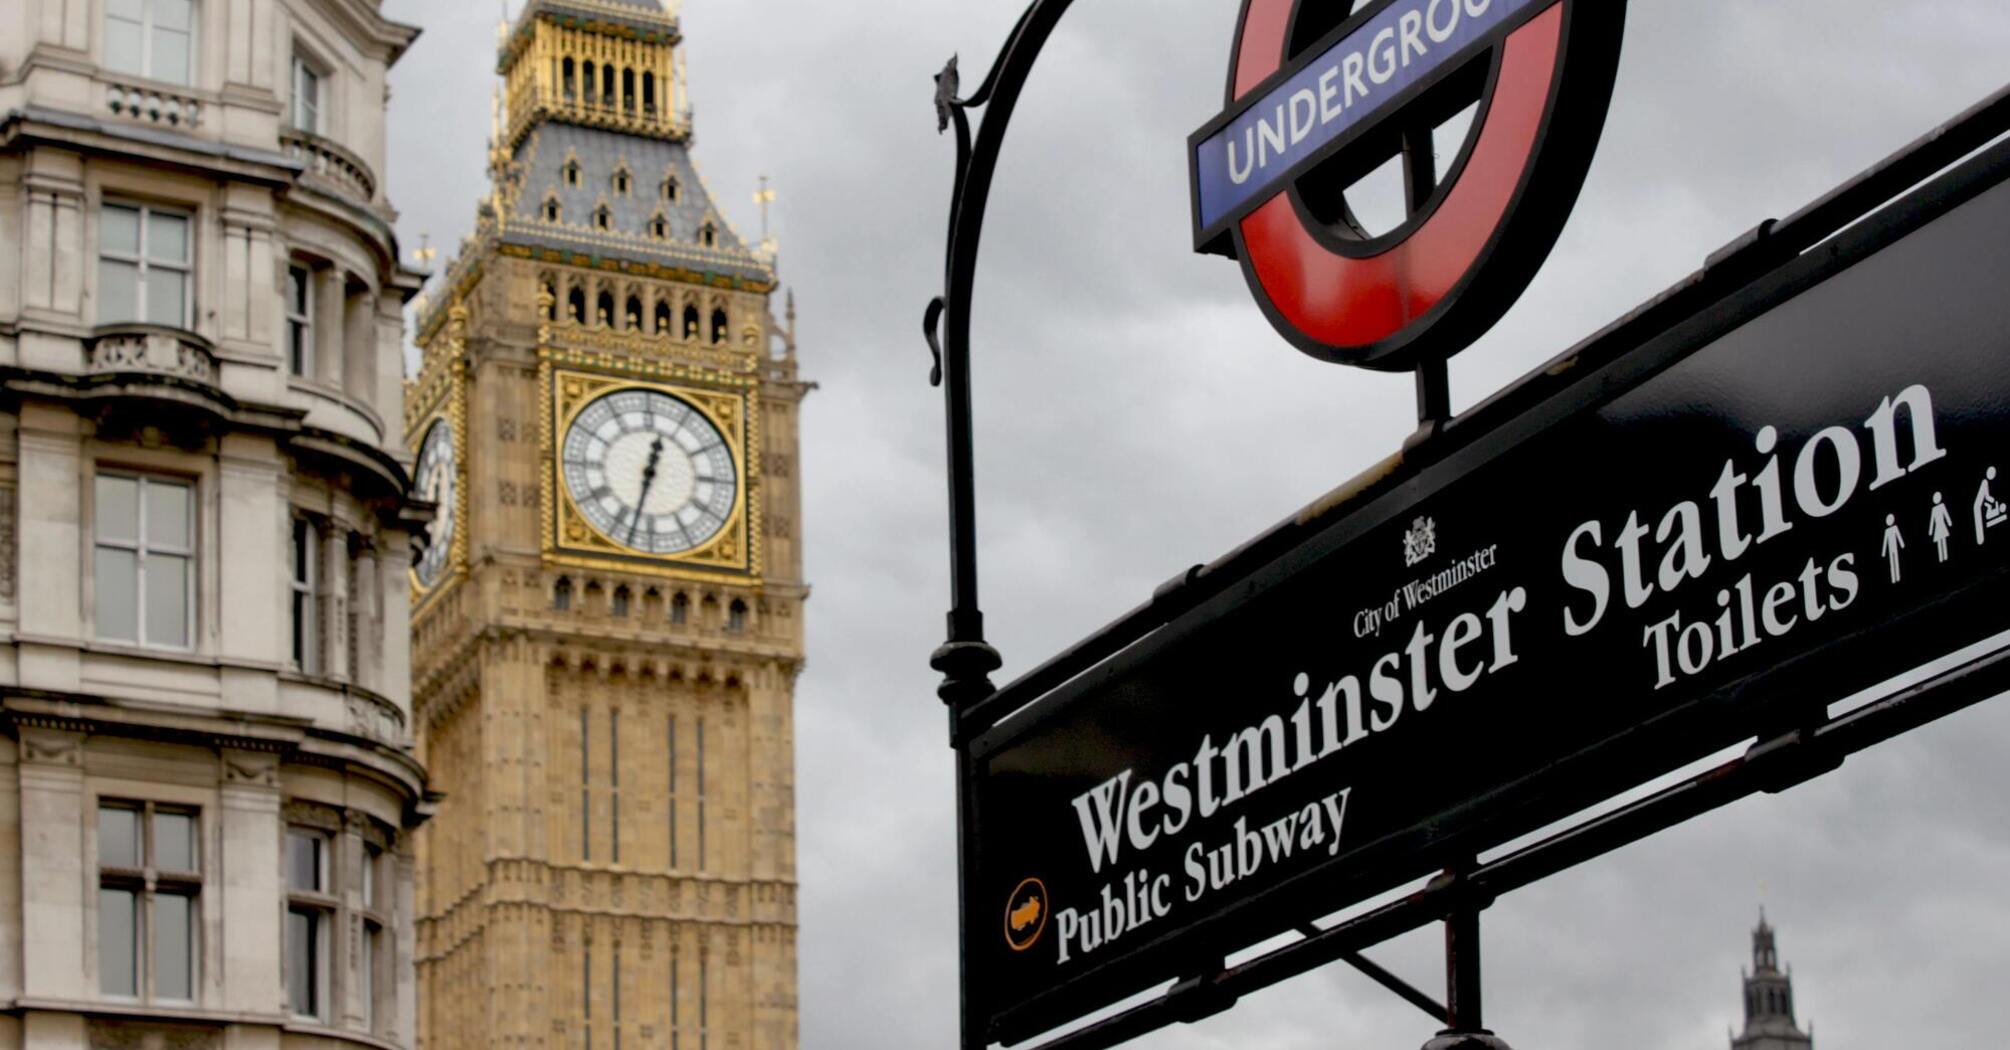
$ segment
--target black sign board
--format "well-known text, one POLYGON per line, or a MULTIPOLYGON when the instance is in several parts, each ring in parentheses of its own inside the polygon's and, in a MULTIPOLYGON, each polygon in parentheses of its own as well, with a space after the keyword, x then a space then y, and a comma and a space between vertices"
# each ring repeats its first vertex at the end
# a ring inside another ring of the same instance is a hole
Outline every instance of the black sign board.
POLYGON ((1581 372, 1535 406, 1502 416, 1484 436, 1348 510, 1295 550, 991 729, 972 744, 966 994, 990 1038, 1017 1040, 1160 982, 1193 975, 1231 951, 1442 868, 1744 739, 1809 723, 1848 692, 2010 625, 2010 268, 2010 147, 2001 146, 1648 342, 1604 362, 1559 361, 1581 372))

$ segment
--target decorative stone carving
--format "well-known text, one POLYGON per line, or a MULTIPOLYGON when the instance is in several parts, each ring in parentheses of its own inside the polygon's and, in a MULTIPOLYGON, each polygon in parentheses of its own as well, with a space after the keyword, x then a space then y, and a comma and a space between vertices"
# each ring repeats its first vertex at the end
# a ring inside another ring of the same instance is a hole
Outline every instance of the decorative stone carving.
POLYGON ((94 1020, 87 1025, 86 1044, 92 1050, 215 1050, 221 1045, 218 1029, 189 1026, 157 1026, 140 1021, 94 1020))
POLYGON ((10 601, 15 598, 17 573, 16 562, 17 551, 15 533, 16 517, 16 498, 14 486, 0 486, 0 600, 10 601))
POLYGON ((369 694, 351 693, 348 698, 349 731, 356 735, 394 746, 401 745, 405 736, 405 722, 403 714, 387 702, 369 694))
POLYGON ((322 804, 298 800, 288 800, 283 807, 282 813, 284 821, 289 824, 315 828, 332 833, 339 833, 343 827, 343 810, 322 804))
POLYGON ((223 783, 227 785, 245 785, 270 788, 277 787, 279 766, 278 755, 251 751, 226 750, 222 756, 223 783))
POLYGON ((26 764, 41 764, 80 768, 82 764, 82 734, 70 731, 24 726, 19 729, 22 761, 26 764))

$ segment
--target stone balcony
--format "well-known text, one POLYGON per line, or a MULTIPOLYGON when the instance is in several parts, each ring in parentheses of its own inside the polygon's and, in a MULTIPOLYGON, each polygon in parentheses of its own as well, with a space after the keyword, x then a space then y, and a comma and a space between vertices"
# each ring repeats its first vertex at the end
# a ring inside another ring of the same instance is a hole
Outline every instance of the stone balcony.
POLYGON ((104 109, 112 117, 178 130, 187 131, 201 127, 206 104, 189 89, 176 89, 170 85, 138 79, 109 79, 103 85, 105 96, 104 109))
POLYGON ((376 201, 377 178, 361 157, 328 138, 295 129, 284 129, 280 137, 282 148, 289 157, 304 164, 308 177, 319 181, 339 194, 353 198, 366 205, 376 201))
POLYGON ((91 376, 137 374, 182 380, 211 387, 217 386, 219 381, 217 360, 209 342, 193 332, 147 324, 115 324, 98 328, 86 343, 87 371, 91 376))

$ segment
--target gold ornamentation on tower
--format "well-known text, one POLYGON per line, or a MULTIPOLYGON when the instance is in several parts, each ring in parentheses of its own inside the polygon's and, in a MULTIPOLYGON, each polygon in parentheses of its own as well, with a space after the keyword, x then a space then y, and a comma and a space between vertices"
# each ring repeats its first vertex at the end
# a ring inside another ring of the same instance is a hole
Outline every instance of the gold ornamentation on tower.
POLYGON ((797 378, 793 327, 774 320, 775 260, 745 243, 716 207, 691 160, 677 21, 655 0, 534 0, 499 37, 505 111, 495 120, 491 194, 418 330, 425 364, 411 386, 407 436, 436 495, 439 547, 413 572, 415 733, 442 800, 419 845, 421 1035, 429 1050, 506 1046, 597 1049, 792 1050, 797 1045, 792 690, 803 659, 797 408, 811 387, 797 378))

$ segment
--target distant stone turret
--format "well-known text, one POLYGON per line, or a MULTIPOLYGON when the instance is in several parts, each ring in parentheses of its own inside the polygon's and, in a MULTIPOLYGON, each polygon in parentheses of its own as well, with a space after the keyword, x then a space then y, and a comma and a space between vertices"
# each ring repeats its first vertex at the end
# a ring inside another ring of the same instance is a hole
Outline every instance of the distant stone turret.
POLYGON ((1753 933, 1753 969, 1743 978, 1745 1021, 1744 1032, 1731 1038, 1731 1050, 1813 1050, 1813 1037, 1799 1029, 1794 1016, 1791 974, 1782 970, 1779 964, 1774 930, 1766 921, 1762 912, 1759 923, 1753 933))

